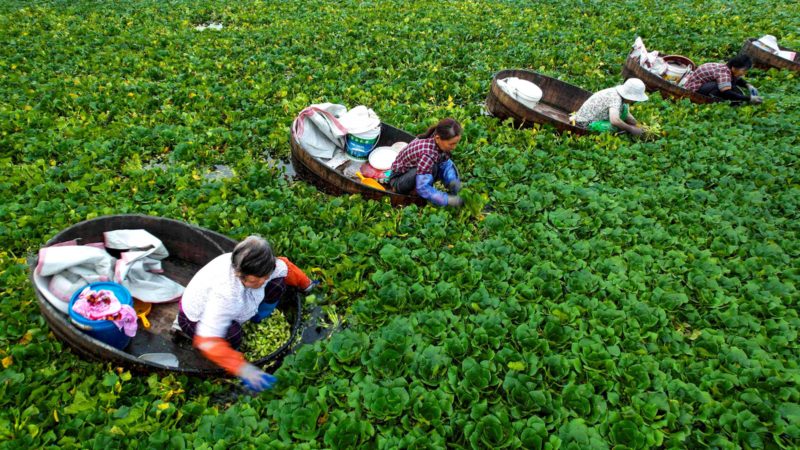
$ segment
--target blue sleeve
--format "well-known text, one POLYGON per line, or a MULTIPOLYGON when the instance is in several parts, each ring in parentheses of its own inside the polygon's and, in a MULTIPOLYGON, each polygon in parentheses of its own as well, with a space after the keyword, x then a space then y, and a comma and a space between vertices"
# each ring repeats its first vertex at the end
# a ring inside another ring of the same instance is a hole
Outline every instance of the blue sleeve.
POLYGON ((433 186, 434 179, 432 174, 418 174, 415 178, 417 192, 421 197, 438 206, 447 206, 448 198, 447 194, 436 189, 433 186))
POLYGON ((456 167, 452 160, 449 159, 440 164, 439 169, 439 173, 438 175, 446 187, 455 181, 460 181, 456 167))
POLYGON ((250 320, 255 323, 259 323, 271 315, 275 309, 278 303, 276 300, 274 303, 269 303, 266 301, 262 301, 259 305, 257 312, 250 320))

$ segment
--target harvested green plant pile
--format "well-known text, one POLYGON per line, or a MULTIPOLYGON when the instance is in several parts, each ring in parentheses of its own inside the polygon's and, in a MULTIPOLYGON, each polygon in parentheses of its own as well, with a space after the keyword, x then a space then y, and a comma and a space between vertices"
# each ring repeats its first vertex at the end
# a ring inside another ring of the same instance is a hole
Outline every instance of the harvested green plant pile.
POLYGON ((247 358, 254 361, 267 357, 288 341, 291 335, 291 327, 281 310, 276 309, 268 318, 258 323, 248 322, 243 325, 244 339, 242 346, 242 350, 247 358))

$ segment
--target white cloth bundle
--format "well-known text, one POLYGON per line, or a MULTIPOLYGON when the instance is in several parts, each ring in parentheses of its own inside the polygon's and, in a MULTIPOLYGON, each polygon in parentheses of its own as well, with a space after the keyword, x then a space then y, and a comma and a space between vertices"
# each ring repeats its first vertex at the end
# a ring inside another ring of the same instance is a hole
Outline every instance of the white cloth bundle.
POLYGON ((168 252, 160 240, 145 230, 116 230, 104 233, 105 244, 107 248, 118 250, 129 250, 122 253, 115 267, 115 281, 128 288, 134 298, 151 303, 161 303, 179 300, 185 289, 181 285, 160 274, 163 270, 160 261, 168 256, 168 252))
POLYGON ((630 57, 635 58, 639 57, 639 65, 651 72, 661 77, 666 72, 667 68, 667 64, 662 57, 660 57, 658 51, 647 52, 646 48, 641 37, 636 37, 630 57))
POLYGON ((74 240, 54 246, 42 248, 39 253, 38 265, 34 273, 34 282, 49 302, 62 312, 67 313, 69 300, 74 292, 91 283, 101 281, 109 281, 113 279, 116 260, 103 249, 101 244, 78 246, 74 240))
POLYGON ((34 272, 34 282, 41 293, 51 304, 64 313, 68 313, 68 304, 73 293, 91 283, 101 281, 114 281, 128 288, 133 297, 146 302, 160 303, 178 300, 183 293, 184 287, 162 275, 161 259, 166 258, 169 254, 159 239, 144 230, 119 230, 104 233, 105 247, 101 242, 78 246, 76 241, 69 241, 40 249, 37 268, 34 272), (105 248, 120 250, 132 250, 122 253, 119 261, 109 254, 105 248))
POLYGON ((340 123, 344 126, 348 134, 358 134, 365 133, 376 128, 380 127, 380 119, 376 113, 371 109, 363 105, 359 105, 349 110, 339 118, 340 123))
POLYGON ((297 141, 308 153, 317 158, 330 159, 337 149, 344 149, 347 130, 339 121, 339 117, 348 111, 344 105, 326 103, 310 105, 302 111, 292 124, 292 133, 297 141))

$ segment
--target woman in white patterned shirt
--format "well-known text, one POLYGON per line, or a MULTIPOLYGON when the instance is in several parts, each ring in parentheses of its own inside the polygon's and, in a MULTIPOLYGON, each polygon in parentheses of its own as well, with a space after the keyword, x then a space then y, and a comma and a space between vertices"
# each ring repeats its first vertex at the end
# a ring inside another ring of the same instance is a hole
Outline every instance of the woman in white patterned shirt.
POLYGON ((602 90, 592 95, 581 107, 577 113, 573 116, 573 120, 580 126, 596 132, 609 132, 624 131, 637 136, 641 135, 644 131, 638 125, 637 121, 629 111, 629 105, 635 102, 645 101, 649 98, 645 93, 645 85, 639 78, 630 78, 622 85, 602 90))

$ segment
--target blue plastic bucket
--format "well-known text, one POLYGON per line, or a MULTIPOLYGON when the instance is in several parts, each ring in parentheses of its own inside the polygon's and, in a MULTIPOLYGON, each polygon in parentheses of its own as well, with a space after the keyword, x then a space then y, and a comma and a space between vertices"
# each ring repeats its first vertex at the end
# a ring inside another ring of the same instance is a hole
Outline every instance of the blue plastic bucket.
POLYGON ((370 153, 376 145, 379 139, 380 133, 380 127, 377 127, 364 133, 350 134, 347 135, 346 148, 346 154, 352 159, 359 161, 366 161, 370 153))
MULTIPOLYGON (((69 305, 69 317, 72 324, 83 331, 90 336, 109 345, 121 350, 127 346, 131 339, 110 320, 90 320, 74 312, 73 307, 80 294, 86 287, 77 290, 72 296, 69 305)), ((87 285, 91 290, 108 290, 113 292, 122 305, 126 305, 133 306, 133 300, 131 295, 127 288, 117 283, 111 282, 98 282, 87 285)))

